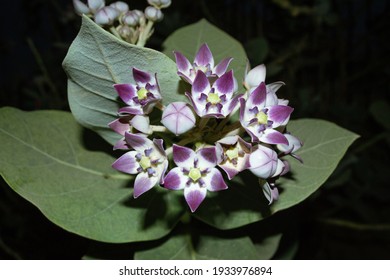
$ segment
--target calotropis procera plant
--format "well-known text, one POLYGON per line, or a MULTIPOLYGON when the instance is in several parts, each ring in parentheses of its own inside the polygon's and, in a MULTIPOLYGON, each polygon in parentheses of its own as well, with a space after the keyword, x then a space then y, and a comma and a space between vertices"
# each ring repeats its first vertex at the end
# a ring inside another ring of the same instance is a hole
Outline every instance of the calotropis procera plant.
POLYGON ((286 128, 293 108, 287 105, 289 101, 278 99, 276 92, 282 83, 265 84, 266 69, 264 65, 260 65, 246 73, 243 83, 247 88, 245 93, 238 94, 238 85, 233 70, 226 71, 232 58, 227 58, 214 68, 214 58, 206 42, 197 51, 193 65, 180 51, 175 51, 178 73, 192 88, 185 93, 189 103, 181 102, 172 102, 165 107, 162 102, 157 73, 149 73, 133 67, 132 72, 135 84, 115 84, 114 87, 122 101, 127 105, 118 110, 119 118, 108 125, 123 137, 113 147, 131 150, 122 156, 112 165, 116 170, 131 174, 138 174, 134 183, 134 198, 159 185, 171 190, 183 190, 185 199, 193 213, 206 197, 208 191, 217 191, 229 189, 225 180, 230 180, 243 171, 248 169, 259 178, 264 192, 270 203, 278 199, 278 190, 275 184, 276 179, 289 171, 289 165, 284 158, 302 147, 301 141, 287 132, 286 128), (155 132, 172 134, 176 136, 172 146, 163 148, 163 139, 148 139, 154 136, 155 132), (160 122, 164 125, 150 125, 148 117, 155 106, 163 111, 160 122), (167 157, 172 154, 175 167, 167 171, 167 157), (233 121, 229 119, 239 110, 240 120, 233 121), (225 179, 217 167, 218 166, 227 173, 225 179))
MULTIPOLYGON (((138 243, 133 249, 135 259, 250 259, 271 258, 277 250, 282 233, 269 228, 274 221, 266 218, 303 201, 316 191, 331 175, 356 135, 332 123, 317 119, 294 119, 293 107, 283 97, 283 82, 269 83, 264 64, 249 69, 246 54, 241 44, 221 30, 203 20, 177 30, 164 41, 162 52, 143 47, 151 34, 154 22, 162 18, 161 9, 169 6, 170 1, 150 0, 144 12, 132 10, 123 2, 116 2, 108 6, 102 1, 75 1, 77 13, 83 14, 80 32, 71 45, 63 63, 68 79, 68 99, 71 112, 47 111, 24 112, 11 108, 1 108, 0 113, 0 139, 2 143, 0 173, 12 189, 36 206, 47 218, 66 230, 97 241, 111 243, 138 243), (116 151, 107 154, 106 143, 99 143, 99 135, 116 151), (247 225, 256 223, 256 232, 249 233, 247 225), (161 239, 151 243, 145 241, 161 239)), ((96 247, 91 251, 102 251, 96 247)), ((87 257, 95 257, 90 252, 87 257)))

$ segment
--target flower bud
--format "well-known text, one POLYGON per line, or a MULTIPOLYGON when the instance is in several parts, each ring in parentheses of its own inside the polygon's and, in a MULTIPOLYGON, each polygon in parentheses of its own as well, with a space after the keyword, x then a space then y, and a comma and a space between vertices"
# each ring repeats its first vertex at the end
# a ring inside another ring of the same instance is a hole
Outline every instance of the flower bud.
POLYGON ((75 8, 76 13, 80 15, 85 14, 89 14, 90 12, 90 10, 88 6, 79 0, 73 0, 74 10, 75 8))
POLYGON ((140 10, 132 10, 132 12, 134 12, 139 18, 139 25, 141 25, 141 26, 145 24, 146 22, 145 14, 140 10))
POLYGON ((96 13, 97 11, 105 6, 105 1, 103 0, 88 0, 88 6, 90 10, 92 13, 96 13))
POLYGON ((155 22, 160 21, 163 19, 163 14, 160 9, 157 8, 152 6, 148 6, 145 10, 145 16, 147 19, 155 22))
POLYGON ((98 10, 95 15, 94 18, 96 23, 100 25, 109 25, 113 23, 118 16, 119 14, 118 10, 115 9, 115 8, 108 6, 98 10))
POLYGON ((173 102, 166 107, 162 115, 161 123, 169 130, 176 135, 182 134, 188 131, 194 127, 196 121, 195 116, 193 112, 189 106, 184 102, 173 102))
POLYGON ((277 176, 283 171, 284 164, 278 157, 275 151, 269 148, 265 147, 261 145, 258 145, 256 151, 252 152, 249 158, 249 162, 250 166, 249 168, 252 173, 254 173, 257 177, 265 179, 277 176))
POLYGON ((287 154, 296 152, 296 151, 302 147, 302 142, 296 137, 288 133, 285 133, 284 135, 287 139, 289 143, 288 145, 282 144, 277 144, 278 151, 279 150, 287 154))
POLYGON ((165 8, 171 5, 171 0, 148 0, 148 2, 150 5, 155 7, 159 9, 164 8, 165 8))
POLYGON ((137 26, 139 23, 140 18, 136 12, 134 11, 128 11, 121 17, 121 21, 122 23, 127 25, 133 27, 137 26))
POLYGON ((128 4, 122 1, 118 1, 113 3, 109 6, 114 8, 116 9, 121 13, 125 13, 129 11, 129 7, 128 4))

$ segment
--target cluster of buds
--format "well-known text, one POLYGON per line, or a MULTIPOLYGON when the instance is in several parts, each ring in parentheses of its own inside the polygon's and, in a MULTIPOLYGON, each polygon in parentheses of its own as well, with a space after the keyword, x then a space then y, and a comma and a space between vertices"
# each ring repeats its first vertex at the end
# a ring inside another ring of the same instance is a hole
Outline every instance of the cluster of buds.
POLYGON ((229 188, 227 183, 243 170, 249 170, 257 177, 267 199, 271 204, 279 195, 275 180, 289 171, 289 164, 284 158, 288 155, 302 161, 295 153, 302 145, 300 140, 286 131, 286 127, 293 109, 288 105, 288 101, 277 97, 276 92, 284 83, 280 82, 265 84, 266 69, 264 65, 259 65, 251 70, 247 69, 244 83, 245 93, 238 94, 238 85, 232 70, 227 71, 232 58, 226 58, 214 67, 214 58, 207 44, 203 44, 198 51, 192 64, 181 52, 174 52, 179 76, 192 87, 185 94, 189 102, 174 102, 166 106, 162 105, 162 97, 156 73, 150 73, 136 68, 132 69, 135 84, 115 84, 114 88, 126 106, 118 110, 119 118, 109 124, 110 128, 123 136, 115 145, 114 149, 129 150, 113 163, 114 168, 123 172, 136 175, 133 194, 135 198, 157 185, 172 190, 184 190, 184 198, 193 213, 206 197, 208 191, 219 191, 229 188), (150 125, 149 113, 155 108, 162 110, 161 125, 150 125), (172 146, 164 148, 164 140, 154 137, 163 133, 171 134, 171 139, 177 140, 172 146), (232 121, 238 113, 238 120, 232 121), (173 163, 169 164, 169 159, 173 159, 173 163))
POLYGON ((96 23, 102 26, 119 38, 129 43, 144 46, 146 42, 153 33, 152 27, 154 23, 163 20, 163 14, 160 10, 171 5, 171 0, 147 0, 149 6, 146 7, 144 11, 135 9, 131 11, 127 3, 120 1, 115 2, 107 6, 105 4, 105 0, 88 0, 87 4, 79 0, 72 0, 76 11, 80 15, 84 14, 94 19, 96 23))

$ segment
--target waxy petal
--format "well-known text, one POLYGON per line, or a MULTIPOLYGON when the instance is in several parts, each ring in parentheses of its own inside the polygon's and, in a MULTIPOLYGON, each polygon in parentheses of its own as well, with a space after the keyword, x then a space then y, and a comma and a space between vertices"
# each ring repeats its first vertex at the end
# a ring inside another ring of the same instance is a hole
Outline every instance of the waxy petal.
POLYGON ((286 137, 280 132, 276 130, 272 129, 266 129, 260 137, 259 136, 260 141, 261 141, 268 144, 283 144, 288 145, 288 141, 286 137))
POLYGON ((131 119, 130 124, 136 129, 141 132, 145 134, 149 134, 150 126, 150 121, 148 116, 142 115, 136 115, 131 119))
POLYGON ((134 67, 133 68, 133 77, 136 83, 139 84, 144 85, 148 84, 146 83, 155 84, 155 81, 153 80, 152 79, 153 76, 149 74, 150 73, 138 69, 134 67))
POLYGON ((130 116, 126 116, 117 119, 109 123, 108 125, 111 129, 119 134, 124 136, 124 135, 127 130, 128 132, 130 128, 130 123, 129 123, 131 118, 130 116))
POLYGON ((286 125, 289 120, 290 116, 294 109, 292 107, 280 105, 276 105, 268 108, 269 109, 267 114, 269 119, 273 121, 272 127, 276 128, 277 127, 281 126, 286 125))
POLYGON ((159 179, 158 177, 154 176, 149 176, 147 172, 143 172, 138 174, 135 180, 134 185, 133 197, 136 198, 148 191, 152 188, 158 183, 159 179))
POLYGON ((192 66, 188 59, 181 53, 177 51, 172 52, 174 53, 178 70, 180 72, 187 75, 190 71, 191 68, 192 70, 192 66))
POLYGON ((201 93, 209 94, 211 88, 210 85, 209 81, 205 73, 199 70, 198 69, 196 76, 192 85, 192 89, 191 91, 193 98, 199 98, 201 93))
POLYGON ((264 64, 263 64, 256 66, 256 67, 249 71, 245 77, 245 84, 247 88, 248 89, 256 87, 262 83, 263 82, 265 82, 266 72, 266 68, 264 64))
POLYGON ((218 169, 214 168, 212 168, 206 175, 203 179, 207 189, 210 191, 219 191, 227 189, 228 187, 225 182, 222 175, 218 169))
POLYGON ((133 102, 133 98, 136 97, 137 93, 136 94, 137 91, 135 86, 131 84, 114 84, 114 87, 117 92, 119 96, 126 104, 131 105, 133 102))
POLYGON ((213 72, 219 77, 223 75, 227 70, 228 67, 230 63, 233 59, 234 58, 225 58, 215 67, 213 72))
POLYGON ((271 185, 267 182, 262 183, 263 180, 260 180, 260 183, 262 187, 263 192, 266 198, 269 202, 269 205, 272 204, 273 201, 278 199, 279 197, 279 192, 277 188, 275 186, 271 187, 271 185))
POLYGON ((233 70, 230 70, 230 71, 224 74, 216 80, 214 84, 213 83, 213 88, 215 88, 215 91, 222 94, 226 94, 228 97, 232 96, 234 89, 235 85, 234 81, 233 70))
POLYGON ((143 152, 143 151, 152 147, 153 147, 153 142, 145 136, 140 134, 134 134, 126 132, 125 135, 126 142, 135 150, 143 152))
POLYGON ((184 197, 192 212, 195 212, 196 210, 203 201, 205 198, 207 193, 207 189, 205 188, 200 188, 196 185, 192 185, 191 187, 188 187, 184 189, 184 197))
POLYGON ((123 107, 118 110, 118 114, 121 116, 126 116, 130 114, 131 115, 142 115, 144 113, 141 107, 142 106, 136 105, 132 106, 123 107))
POLYGON ((112 167, 119 171, 130 174, 137 174, 138 172, 137 170, 139 166, 139 163, 137 162, 136 157, 135 157, 138 152, 134 151, 131 151, 126 153, 117 159, 112 165, 112 167))
POLYGON ((209 65, 211 69, 214 67, 214 61, 213 56, 207 44, 203 44, 199 49, 195 57, 194 62, 195 63, 199 66, 205 66, 209 65))
POLYGON ((116 142, 117 143, 113 146, 113 150, 129 150, 130 148, 126 141, 125 140, 124 136, 123 138, 122 138, 116 142))
POLYGON ((180 167, 176 167, 172 169, 171 169, 165 177, 164 180, 164 187, 171 190, 177 190, 184 189, 188 180, 188 177, 183 174, 180 167))
POLYGON ((247 102, 248 109, 249 109, 254 106, 256 106, 261 107, 258 109, 262 109, 262 107, 264 107, 266 101, 267 93, 265 83, 262 83, 254 89, 249 96, 247 102))
POLYGON ((182 134, 188 131, 194 127, 196 122, 196 119, 194 114, 190 107, 184 102, 175 102, 170 104, 165 108, 163 113, 161 123, 172 132, 177 135, 182 134))
POLYGON ((195 159, 196 159, 196 154, 192 149, 174 144, 173 147, 173 159, 175 163, 178 167, 185 167, 183 168, 193 167, 195 159))
POLYGON ((217 151, 215 147, 206 147, 202 148, 197 151, 198 159, 198 167, 202 169, 211 168, 215 167, 218 161, 217 155, 217 151))
POLYGON ((275 82, 267 85, 267 92, 271 92, 276 93, 279 88, 284 85, 285 85, 285 83, 281 81, 277 81, 279 82, 275 82))

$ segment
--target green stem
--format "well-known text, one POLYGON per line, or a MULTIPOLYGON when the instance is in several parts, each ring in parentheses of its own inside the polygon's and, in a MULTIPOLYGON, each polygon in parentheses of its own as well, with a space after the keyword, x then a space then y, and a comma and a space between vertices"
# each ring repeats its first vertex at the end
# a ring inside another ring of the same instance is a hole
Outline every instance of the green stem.
POLYGON ((150 20, 149 19, 145 27, 140 30, 140 33, 138 41, 136 45, 142 47, 144 47, 146 43, 146 42, 149 38, 151 36, 151 32, 154 22, 150 20))
POLYGON ((114 26, 113 26, 111 27, 110 28, 110 32, 118 38, 122 40, 123 40, 123 39, 118 32, 114 26))
POLYGON ((150 125, 150 130, 151 128, 152 132, 168 132, 168 130, 165 126, 155 125, 150 125))
POLYGON ((207 124, 210 118, 201 118, 199 124, 199 130, 203 130, 204 128, 207 124))

